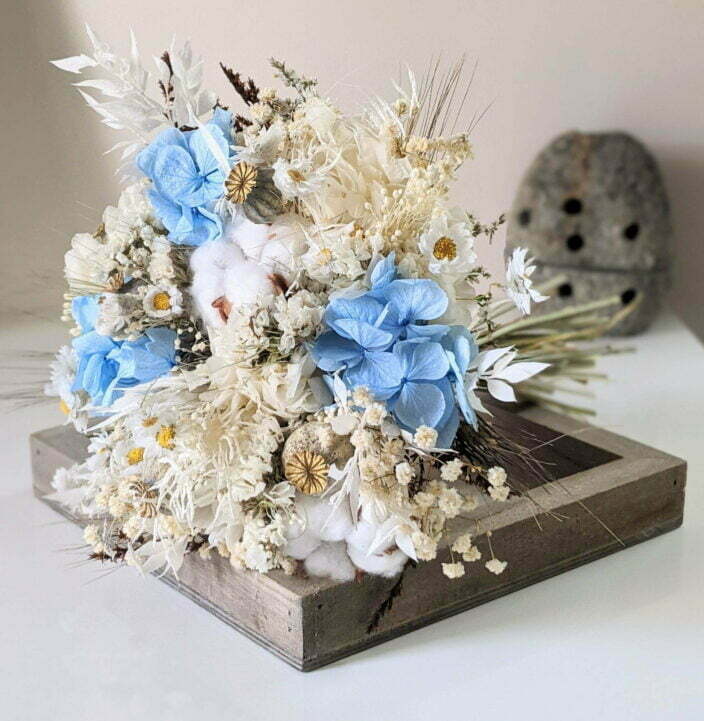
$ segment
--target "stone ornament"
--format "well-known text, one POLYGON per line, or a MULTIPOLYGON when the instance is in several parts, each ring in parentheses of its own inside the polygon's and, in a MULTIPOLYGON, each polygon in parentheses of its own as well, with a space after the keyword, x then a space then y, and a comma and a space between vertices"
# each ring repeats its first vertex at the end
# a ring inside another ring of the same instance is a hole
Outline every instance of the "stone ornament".
POLYGON ((641 143, 625 132, 593 133, 568 132, 554 139, 537 157, 529 168, 517 192, 508 223, 506 251, 508 257, 516 247, 527 247, 536 260, 535 282, 539 284, 558 274, 567 276, 552 300, 536 306, 534 313, 543 313, 617 294, 625 306, 639 298, 639 306, 611 331, 615 335, 633 335, 648 327, 656 314, 667 286, 671 261, 671 226, 669 206, 663 182, 655 159, 641 143))

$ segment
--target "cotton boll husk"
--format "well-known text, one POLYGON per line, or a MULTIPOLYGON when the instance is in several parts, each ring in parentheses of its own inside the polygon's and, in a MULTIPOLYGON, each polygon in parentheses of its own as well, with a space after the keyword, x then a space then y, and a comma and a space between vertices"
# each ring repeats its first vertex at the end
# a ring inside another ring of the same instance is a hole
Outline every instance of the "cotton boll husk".
POLYGON ((371 574, 384 576, 390 578, 399 574, 408 560, 408 556, 398 549, 389 553, 373 554, 369 554, 348 543, 347 548, 348 555, 356 567, 371 574))
POLYGON ((304 566, 307 573, 312 576, 325 577, 340 581, 352 581, 355 577, 355 568, 346 552, 346 544, 342 542, 323 543, 305 559, 304 566))

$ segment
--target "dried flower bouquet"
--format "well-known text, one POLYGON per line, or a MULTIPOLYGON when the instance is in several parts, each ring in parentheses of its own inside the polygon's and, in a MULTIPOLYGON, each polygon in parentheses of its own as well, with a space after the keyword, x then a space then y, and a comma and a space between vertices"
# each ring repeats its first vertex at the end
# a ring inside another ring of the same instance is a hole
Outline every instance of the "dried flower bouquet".
MULTIPOLYGON (((220 554, 235 566, 263 573, 276 568, 345 580, 367 573, 393 577, 408 563, 435 559, 448 521, 474 506, 482 495, 503 503, 516 492, 502 460, 522 451, 517 439, 500 437, 481 398, 513 403, 519 395, 545 401, 565 383, 588 381, 596 351, 572 347, 571 340, 595 336, 605 326, 593 313, 619 298, 538 318, 526 317, 551 289, 531 284, 532 261, 519 249, 509 261, 505 282, 488 281, 480 256, 503 220, 484 226, 467 210, 449 205, 448 194, 459 168, 472 155, 467 133, 445 133, 461 92, 461 63, 441 77, 436 65, 420 84, 411 73, 391 103, 377 100, 356 115, 346 115, 316 90, 316 82, 273 60, 272 65, 289 94, 258 86, 227 67, 221 67, 248 112, 238 115, 201 85, 202 63, 187 46, 162 54, 155 77, 143 68, 133 39, 129 58, 118 57, 89 30, 93 53, 54 62, 63 71, 97 74, 75 84, 106 125, 127 135, 116 147, 122 155, 126 187, 95 232, 75 235, 65 260, 67 292, 64 313, 75 338, 55 357, 48 393, 58 396, 68 421, 90 436, 90 458, 56 474, 54 499, 93 519, 84 534, 92 558, 177 574, 186 553, 220 554)), ((444 574, 453 579, 481 560, 490 573, 501 574, 507 561, 482 558, 470 534, 446 540, 444 574)))

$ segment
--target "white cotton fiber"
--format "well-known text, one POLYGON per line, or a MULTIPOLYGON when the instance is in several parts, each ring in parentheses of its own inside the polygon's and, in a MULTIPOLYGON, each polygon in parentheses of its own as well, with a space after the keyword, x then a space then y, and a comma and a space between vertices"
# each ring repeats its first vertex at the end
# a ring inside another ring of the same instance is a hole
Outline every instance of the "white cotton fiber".
POLYGON ((345 543, 341 542, 323 543, 307 557, 304 563, 304 567, 307 573, 312 576, 325 577, 340 581, 352 581, 355 577, 355 569, 347 553, 345 543))
POLYGON ((302 560, 306 558, 321 545, 321 541, 314 534, 304 531, 303 533, 287 541, 282 550, 284 554, 298 560, 302 560))
POLYGON ((324 541, 343 541, 353 529, 353 525, 348 504, 344 502, 340 504, 335 508, 331 505, 328 499, 314 496, 302 496, 296 499, 296 507, 305 519, 307 529, 324 541))
POLYGON ((347 552, 354 565, 362 570, 372 574, 388 577, 392 577, 400 573, 408 559, 408 556, 398 549, 388 553, 369 554, 348 543, 347 548, 347 552))
POLYGON ((292 278, 292 255, 286 243, 279 240, 279 236, 284 237, 285 230, 278 226, 254 223, 243 217, 240 221, 228 224, 224 230, 223 237, 239 246, 247 259, 260 265, 266 269, 268 273, 277 273, 281 275, 289 282, 292 278))
MULTIPOLYGON (((346 542, 362 553, 367 554, 377 536, 380 526, 369 522, 361 519, 345 538, 346 542)), ((374 550, 379 553, 386 551, 394 545, 394 538, 391 536, 377 546, 374 550)))
POLYGON ((265 303, 273 297, 275 289, 271 277, 271 270, 264 266, 254 262, 244 260, 227 267, 224 276, 224 294, 233 307, 239 307, 243 305, 260 302, 265 303))
POLYGON ((193 276, 193 280, 189 291, 193 299, 196 311, 208 327, 221 327, 225 324, 218 310, 212 307, 212 302, 225 294, 225 277, 226 269, 244 263, 244 257, 240 249, 232 243, 222 240, 217 240, 206 242, 194 250, 190 259, 190 266, 193 276))

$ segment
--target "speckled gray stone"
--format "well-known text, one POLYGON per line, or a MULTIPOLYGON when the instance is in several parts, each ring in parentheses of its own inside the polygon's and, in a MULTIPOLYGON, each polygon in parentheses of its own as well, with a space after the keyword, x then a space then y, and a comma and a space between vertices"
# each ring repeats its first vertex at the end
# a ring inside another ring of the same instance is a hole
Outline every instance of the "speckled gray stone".
POLYGON ((644 146, 632 137, 622 132, 588 134, 571 132, 558 136, 537 157, 528 170, 519 188, 509 217, 506 254, 510 254, 516 247, 527 247, 539 262, 540 270, 535 277, 548 278, 562 272, 569 277, 562 296, 536 307, 536 312, 548 312, 561 305, 597 299, 617 292, 626 301, 642 295, 640 307, 614 330, 613 334, 626 335, 644 330, 655 316, 666 288, 671 259, 670 241, 672 233, 668 200, 656 162, 644 146))

